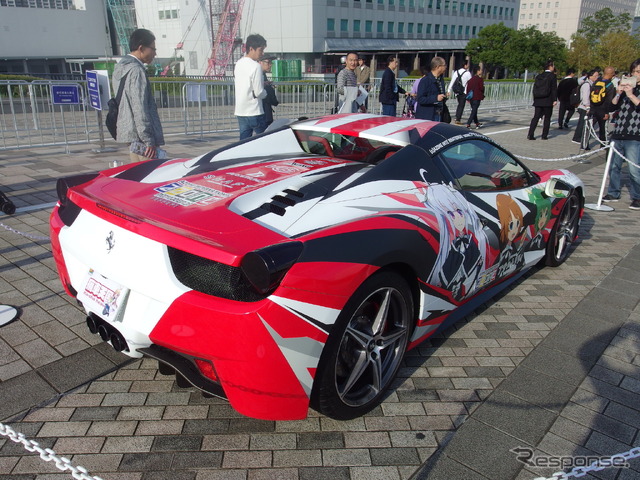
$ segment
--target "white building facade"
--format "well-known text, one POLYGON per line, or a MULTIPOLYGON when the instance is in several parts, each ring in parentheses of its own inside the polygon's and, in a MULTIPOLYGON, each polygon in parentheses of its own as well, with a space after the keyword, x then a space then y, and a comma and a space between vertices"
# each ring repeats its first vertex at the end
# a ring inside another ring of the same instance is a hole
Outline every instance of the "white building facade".
POLYGON ((634 0, 542 0, 520 0, 520 9, 517 21, 519 30, 534 25, 542 32, 554 32, 569 43, 571 35, 577 31, 582 20, 587 17, 604 8, 610 8, 614 14, 629 13, 633 18, 638 1, 634 0))
MULTIPOLYGON (((267 51, 284 59, 300 59, 304 73, 328 73, 339 64, 339 58, 349 51, 356 51, 384 61, 389 54, 397 54, 401 59, 402 68, 408 71, 428 62, 436 54, 451 60, 451 68, 462 61, 467 42, 476 36, 483 27, 500 22, 511 28, 517 27, 519 0, 245 0, 238 33, 232 56, 233 62, 243 55, 242 43, 250 33, 261 33, 268 41, 267 51)), ((65 60, 109 57, 113 55, 114 32, 110 32, 107 11, 108 0, 0 0, 0 73, 52 73, 65 71, 65 60)), ((136 27, 150 29, 156 35, 157 61, 162 66, 179 64, 179 72, 191 75, 202 75, 206 72, 212 49, 212 39, 217 29, 216 19, 211 18, 211 5, 225 4, 223 0, 135 0, 136 27)))
MULTIPOLYGON (((339 57, 352 50, 380 58, 392 54, 399 54, 409 69, 419 62, 423 63, 436 54, 449 58, 454 53, 457 61, 461 61, 467 42, 476 36, 483 27, 501 22, 514 29, 517 25, 519 0, 491 0, 469 1, 447 0, 245 0, 237 43, 233 53, 234 61, 242 55, 242 43, 250 33, 258 33, 265 37, 268 43, 267 51, 284 59, 301 59, 304 72, 325 73, 339 64, 339 57)), ((202 75, 206 70, 212 47, 211 25, 208 1, 186 0, 135 0, 138 27, 151 29, 155 35, 159 58, 182 60, 185 74, 202 75)))

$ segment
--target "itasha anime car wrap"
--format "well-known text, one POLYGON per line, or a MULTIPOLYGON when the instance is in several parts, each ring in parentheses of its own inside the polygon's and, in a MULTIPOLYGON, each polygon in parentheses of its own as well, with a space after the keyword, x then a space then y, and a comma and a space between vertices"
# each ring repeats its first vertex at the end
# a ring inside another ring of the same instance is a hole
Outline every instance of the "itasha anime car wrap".
POLYGON ((266 419, 304 419, 310 405, 333 418, 354 418, 377 406, 396 373, 404 352, 464 315, 540 261, 556 266, 564 261, 576 236, 584 202, 582 181, 566 170, 531 172, 486 136, 441 123, 354 113, 301 121, 190 160, 150 161, 58 181, 59 202, 50 218, 53 253, 65 291, 79 300, 86 311, 88 328, 128 356, 157 358, 162 372, 177 374, 179 385, 190 385, 224 398, 243 415, 266 419))

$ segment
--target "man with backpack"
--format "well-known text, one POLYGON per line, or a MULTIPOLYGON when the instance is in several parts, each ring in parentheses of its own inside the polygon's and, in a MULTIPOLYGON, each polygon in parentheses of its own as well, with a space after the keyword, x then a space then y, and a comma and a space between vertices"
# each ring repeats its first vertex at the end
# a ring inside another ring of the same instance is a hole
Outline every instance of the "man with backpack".
POLYGON ((456 96, 458 104, 456 109, 455 118, 455 125, 462 125, 461 119, 463 115, 466 102, 466 88, 468 81, 473 77, 469 69, 469 60, 465 60, 463 67, 455 71, 451 79, 448 89, 450 97, 452 93, 456 96))
POLYGON ((609 112, 611 109, 611 103, 616 91, 613 81, 615 74, 615 67, 608 66, 604 70, 602 76, 592 85, 590 95, 591 113, 595 122, 597 122, 599 129, 598 135, 601 142, 606 142, 606 122, 609 117, 609 112))
POLYGON ((167 154, 159 147, 165 143, 162 129, 152 88, 146 74, 145 64, 150 64, 156 55, 155 37, 151 31, 144 29, 136 29, 131 35, 129 41, 130 53, 122 58, 114 68, 113 77, 114 90, 120 93, 117 121, 117 129, 116 142, 130 144, 130 163, 156 158, 167 154))
POLYGON ((591 102, 590 97, 592 85, 599 79, 599 71, 594 69, 587 73, 585 82, 580 87, 580 103, 577 109, 579 116, 578 122, 572 141, 573 143, 580 144, 582 150, 590 150, 588 139, 588 135, 583 135, 584 130, 588 117, 591 113, 591 102), (583 136, 585 141, 583 143, 583 136))
POLYGON ((557 93, 559 105, 558 128, 561 129, 568 129, 569 127, 568 123, 575 112, 575 108, 579 102, 579 86, 578 81, 575 77, 575 70, 571 68, 567 70, 567 76, 558 84, 557 93))
POLYGON ((543 117, 543 127, 541 139, 547 141, 549 131, 552 112, 557 100, 557 81, 555 73, 555 67, 552 60, 548 60, 545 64, 545 71, 537 75, 534 82, 533 92, 535 112, 530 124, 527 140, 535 140, 534 134, 538 121, 543 117))

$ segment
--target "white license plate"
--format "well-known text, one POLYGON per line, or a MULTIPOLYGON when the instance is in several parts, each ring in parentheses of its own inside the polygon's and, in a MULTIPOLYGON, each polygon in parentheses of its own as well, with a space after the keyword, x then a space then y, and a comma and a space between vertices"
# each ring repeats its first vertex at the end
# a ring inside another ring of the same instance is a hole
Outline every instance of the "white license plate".
POLYGON ((78 293, 78 298, 82 303, 85 309, 96 314, 105 320, 112 322, 122 322, 125 306, 129 291, 130 290, 90 269, 82 284, 83 288, 78 293))

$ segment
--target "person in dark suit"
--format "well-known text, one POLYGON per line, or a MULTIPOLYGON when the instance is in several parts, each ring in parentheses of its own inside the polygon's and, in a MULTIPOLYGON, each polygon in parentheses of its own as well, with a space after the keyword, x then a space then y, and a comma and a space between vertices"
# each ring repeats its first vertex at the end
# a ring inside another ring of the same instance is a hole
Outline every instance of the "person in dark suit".
POLYGON ((397 84, 394 71, 398 66, 398 58, 394 55, 388 57, 388 67, 384 72, 381 80, 379 96, 379 100, 382 105, 382 115, 397 116, 396 108, 399 98, 399 94, 406 94, 405 90, 397 84))
POLYGON ((440 121, 440 117, 443 107, 444 101, 446 101, 447 96, 444 84, 443 75, 446 69, 446 61, 441 57, 436 56, 431 60, 430 67, 430 71, 420 80, 417 93, 417 101, 419 106, 416 113, 416 118, 436 121, 440 121))
POLYGON ((273 107, 277 106, 279 103, 273 83, 267 78, 267 73, 271 73, 272 63, 276 58, 275 56, 263 55, 259 61, 262 67, 263 75, 264 88, 268 95, 262 100, 264 113, 265 113, 265 123, 268 127, 273 121, 273 107))
POLYGON ((559 129, 569 129, 569 121, 575 112, 576 106, 571 104, 571 95, 573 90, 579 86, 578 80, 575 76, 576 72, 573 68, 567 70, 567 76, 558 84, 557 93, 559 103, 558 124, 559 129))
POLYGON ((548 60, 545 65, 545 71, 538 75, 534 83, 534 98, 533 105, 535 109, 534 115, 531 121, 527 138, 529 140, 535 140, 534 134, 538 121, 543 117, 543 127, 541 139, 547 140, 550 127, 551 116, 554 108, 557 102, 557 79, 555 73, 555 67, 553 61, 548 60), (538 83, 541 86, 542 94, 536 92, 538 83))

